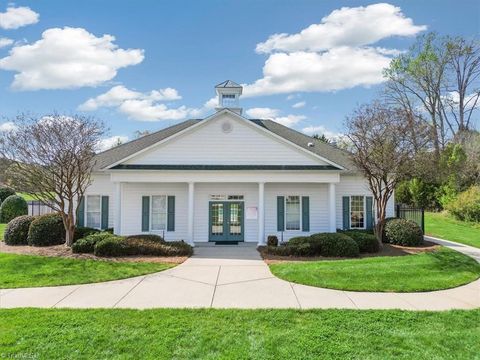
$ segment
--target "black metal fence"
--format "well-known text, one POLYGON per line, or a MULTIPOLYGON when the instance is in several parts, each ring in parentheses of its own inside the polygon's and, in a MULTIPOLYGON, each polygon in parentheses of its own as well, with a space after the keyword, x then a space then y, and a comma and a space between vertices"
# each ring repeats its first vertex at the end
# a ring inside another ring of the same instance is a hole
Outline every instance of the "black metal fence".
POLYGON ((399 218, 409 219, 415 221, 421 228, 424 235, 425 233, 425 224, 424 209, 422 208, 418 208, 410 207, 399 204, 397 204, 396 207, 396 217, 399 218))

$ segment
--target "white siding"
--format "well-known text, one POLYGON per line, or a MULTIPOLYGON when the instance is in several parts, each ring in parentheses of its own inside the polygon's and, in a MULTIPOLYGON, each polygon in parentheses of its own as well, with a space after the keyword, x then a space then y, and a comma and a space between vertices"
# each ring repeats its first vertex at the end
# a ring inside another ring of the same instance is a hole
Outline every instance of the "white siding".
POLYGON ((226 114, 200 125, 195 129, 157 146, 123 163, 126 164, 217 164, 240 165, 323 165, 327 163, 281 140, 275 138, 262 130, 252 126, 246 122, 226 114), (228 133, 222 132, 222 125, 228 121, 233 127, 232 131, 228 133))
POLYGON ((123 184, 122 203, 122 235, 133 235, 142 233, 141 221, 142 219, 142 196, 161 195, 168 195, 175 196, 175 231, 171 232, 166 231, 152 232, 164 236, 166 240, 172 241, 179 240, 185 240, 187 236, 187 183, 163 183, 159 184, 143 183, 127 183, 123 184))
MULTIPOLYGON (((336 225, 339 230, 343 227, 343 210, 342 197, 345 196, 359 195, 366 196, 373 196, 369 188, 367 180, 364 177, 358 176, 341 175, 340 182, 336 186, 336 225)), ((394 216, 394 200, 393 195, 388 202, 387 211, 387 217, 394 216)))
MULTIPOLYGON (((114 184, 110 180, 110 175, 94 174, 92 176, 92 183, 87 189, 84 196, 91 195, 96 195, 109 196, 109 216, 108 227, 113 229, 114 225, 115 203, 115 197, 114 199, 115 192, 115 188, 114 184)), ((86 215, 85 218, 86 221, 86 215)))
POLYGON ((283 234, 283 240, 286 241, 292 237, 299 236, 303 236, 320 232, 328 232, 328 184, 306 184, 302 183, 294 184, 280 184, 265 184, 265 236, 272 235, 277 235, 280 241, 282 238, 282 233, 277 231, 277 196, 281 196, 296 195, 309 197, 310 211, 310 232, 294 231, 285 231, 283 234))

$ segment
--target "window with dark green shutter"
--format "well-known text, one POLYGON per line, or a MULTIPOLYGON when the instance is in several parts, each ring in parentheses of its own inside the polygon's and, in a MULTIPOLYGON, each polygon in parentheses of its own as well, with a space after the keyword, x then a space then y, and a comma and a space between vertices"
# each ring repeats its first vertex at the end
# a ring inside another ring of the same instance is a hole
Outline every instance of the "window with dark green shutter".
POLYGON ((309 204, 309 197, 307 196, 303 196, 302 199, 302 231, 307 232, 311 231, 310 230, 310 223, 309 204))
POLYGON ((367 196, 366 199, 366 228, 368 229, 372 229, 373 227, 373 197, 369 196, 367 196))
POLYGON ((343 212, 343 229, 346 230, 350 228, 350 198, 349 196, 345 196, 342 198, 343 212))
POLYGON ((149 220, 150 214, 150 196, 142 196, 142 232, 148 232, 150 229, 150 218, 149 220))
POLYGON ((285 215, 284 208, 284 204, 285 200, 283 196, 277 196, 277 231, 284 231, 284 219, 285 215))
POLYGON ((175 196, 168 196, 167 213, 167 231, 175 231, 175 196))
POLYGON ((101 229, 103 229, 103 230, 108 228, 109 218, 109 197, 107 196, 102 196, 101 203, 101 229))
POLYGON ((76 220, 76 226, 80 227, 84 227, 85 225, 85 218, 84 220, 85 214, 85 200, 83 195, 80 199, 79 204, 77 209, 76 220))

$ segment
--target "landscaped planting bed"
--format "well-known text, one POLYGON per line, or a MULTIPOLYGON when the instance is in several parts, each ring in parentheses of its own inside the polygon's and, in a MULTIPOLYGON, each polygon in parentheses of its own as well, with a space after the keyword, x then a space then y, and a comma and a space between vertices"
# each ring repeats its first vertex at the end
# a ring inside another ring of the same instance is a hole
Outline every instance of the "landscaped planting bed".
POLYGON ((435 312, 422 312, 391 310, 369 311, 347 310, 216 310, 210 309, 102 310, 30 309, 0 310, 0 353, 9 358, 72 359, 310 359, 476 359, 480 353, 480 310, 435 312))

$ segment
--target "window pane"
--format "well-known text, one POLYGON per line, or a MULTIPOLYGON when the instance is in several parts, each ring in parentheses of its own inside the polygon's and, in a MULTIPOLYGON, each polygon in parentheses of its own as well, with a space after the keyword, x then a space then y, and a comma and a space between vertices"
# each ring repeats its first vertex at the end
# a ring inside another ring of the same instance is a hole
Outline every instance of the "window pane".
POLYGON ((97 195, 90 195, 86 197, 86 227, 98 228, 102 227, 101 226, 101 196, 97 195))
POLYGON ((301 213, 300 208, 300 196, 288 196, 286 197, 285 220, 286 226, 286 230, 300 230, 300 217, 301 213))
POLYGON ((362 196, 352 196, 351 199, 351 228, 364 228, 365 223, 364 216, 364 197, 362 196))
POLYGON ((166 230, 166 196, 152 196, 151 215, 151 230, 166 230))

